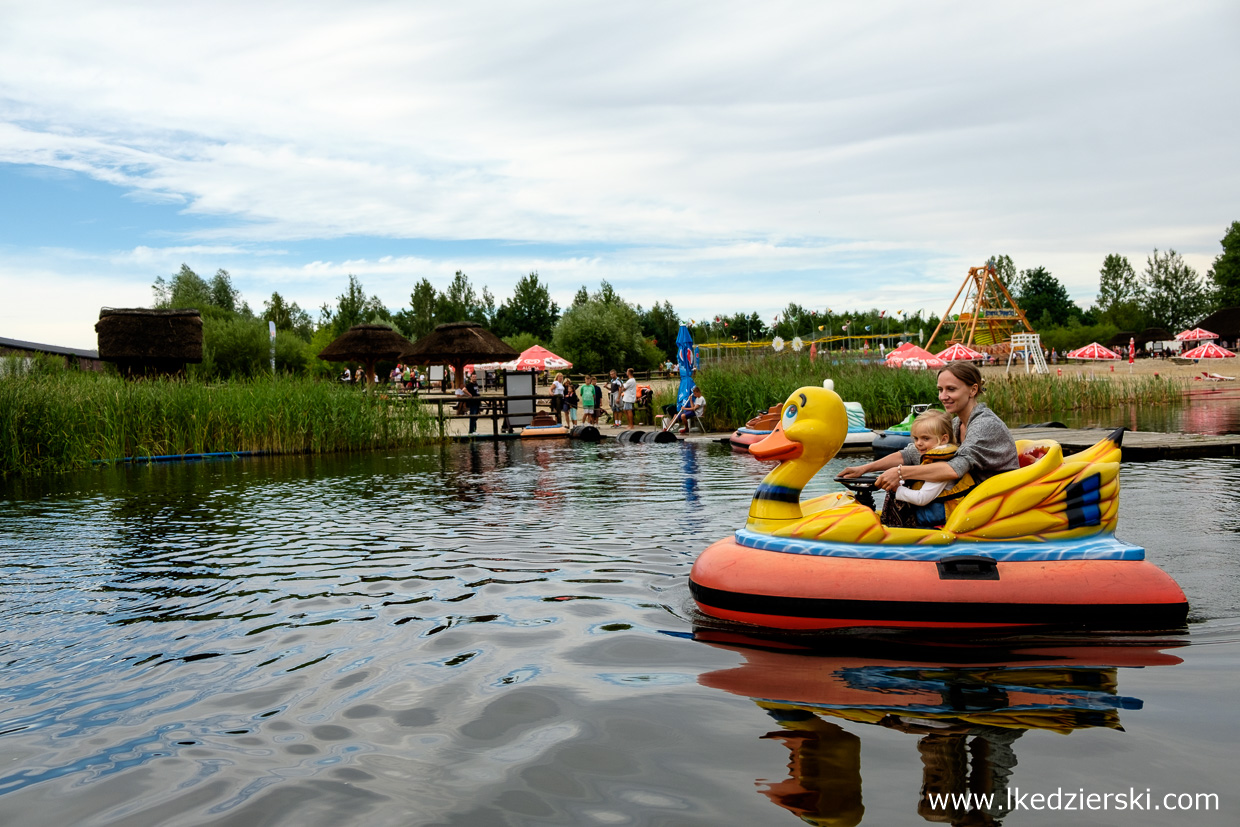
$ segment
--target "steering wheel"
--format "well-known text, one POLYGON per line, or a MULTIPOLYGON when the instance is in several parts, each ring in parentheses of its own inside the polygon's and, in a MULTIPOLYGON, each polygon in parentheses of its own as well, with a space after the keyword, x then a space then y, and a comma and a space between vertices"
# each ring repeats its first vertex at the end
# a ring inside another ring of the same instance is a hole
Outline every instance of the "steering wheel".
POLYGON ((854 492, 856 503, 874 509, 875 505, 873 497, 878 477, 874 476, 844 477, 838 476, 833 480, 854 492))

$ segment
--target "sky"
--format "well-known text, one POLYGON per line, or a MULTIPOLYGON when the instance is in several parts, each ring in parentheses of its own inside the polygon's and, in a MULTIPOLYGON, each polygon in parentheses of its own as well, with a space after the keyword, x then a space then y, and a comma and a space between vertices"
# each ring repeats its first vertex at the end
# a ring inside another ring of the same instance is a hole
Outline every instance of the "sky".
POLYGON ((1125 254, 1140 273, 1153 249, 1174 249, 1204 275, 1240 208, 1240 4, 1233 2, 760 2, 312 2, 0 2, 0 337, 93 349, 99 308, 150 306, 152 282, 187 265, 206 278, 222 267, 256 312, 274 291, 312 312, 344 292, 350 273, 395 312, 422 277, 443 290, 458 269, 503 301, 521 277, 535 270, 562 308, 605 279, 633 304, 669 301, 684 320, 745 311, 771 318, 791 301, 817 309, 945 312, 970 267, 1007 253, 1019 269, 1045 266, 1083 307, 1093 302, 1104 256, 1125 254))

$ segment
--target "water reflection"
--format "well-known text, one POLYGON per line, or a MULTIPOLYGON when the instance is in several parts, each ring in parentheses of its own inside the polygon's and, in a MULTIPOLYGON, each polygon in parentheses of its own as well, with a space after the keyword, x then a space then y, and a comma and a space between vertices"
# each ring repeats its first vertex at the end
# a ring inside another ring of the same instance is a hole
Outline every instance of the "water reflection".
MULTIPOLYGON (((1027 418, 1031 422, 1059 420, 1071 428, 1093 428, 1112 429, 1121 425, 1133 430, 1173 433, 1195 433, 1217 435, 1240 433, 1240 389, 1229 385, 1222 387, 1201 387, 1211 383, 1196 383, 1185 397, 1183 404, 1167 405, 1125 405, 1107 409, 1040 412, 1027 418)), ((1018 418, 1010 423, 1016 425, 1027 424, 1018 418)))
POLYGON ((862 739, 843 724, 877 726, 911 735, 923 769, 916 813, 928 822, 958 825, 997 825, 1010 810, 1009 783, 1017 763, 1015 743, 1029 729, 1064 733, 1099 727, 1121 730, 1120 710, 1141 710, 1142 700, 1119 692, 1119 669, 1177 665, 1182 659, 1163 650, 1185 645, 1185 641, 1032 643, 1011 645, 894 642, 842 637, 812 644, 699 628, 693 637, 714 646, 736 650, 745 656, 741 666, 701 674, 699 684, 752 699, 780 727, 759 737, 784 743, 788 750, 787 779, 774 783, 758 782, 763 796, 808 823, 822 825, 860 825, 865 812, 862 790, 862 739))

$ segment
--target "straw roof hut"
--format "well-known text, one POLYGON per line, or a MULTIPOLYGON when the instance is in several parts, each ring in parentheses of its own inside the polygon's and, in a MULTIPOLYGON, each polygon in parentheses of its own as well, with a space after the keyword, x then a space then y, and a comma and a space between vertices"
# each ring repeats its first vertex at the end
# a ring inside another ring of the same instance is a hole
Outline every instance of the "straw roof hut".
POLYGON ((1240 307, 1229 307, 1220 309, 1202 319, 1193 327, 1199 327, 1218 334, 1220 340, 1234 343, 1240 340, 1240 307))
POLYGON ((456 377, 463 377, 465 364, 507 361, 517 358, 520 354, 488 330, 474 322, 457 322, 439 325, 429 334, 416 342, 402 354, 403 360, 417 364, 447 364, 456 367, 456 377))
POLYGON ((370 381, 374 377, 375 363, 381 360, 397 360, 402 352, 412 347, 412 343, 389 326, 378 324, 361 324, 354 326, 333 341, 317 355, 319 359, 331 362, 361 362, 367 366, 366 380, 370 381))
POLYGON ((203 330, 200 312, 195 309, 102 308, 95 328, 97 335, 99 359, 116 363, 123 376, 130 377, 183 374, 188 363, 201 363, 203 356, 203 330))

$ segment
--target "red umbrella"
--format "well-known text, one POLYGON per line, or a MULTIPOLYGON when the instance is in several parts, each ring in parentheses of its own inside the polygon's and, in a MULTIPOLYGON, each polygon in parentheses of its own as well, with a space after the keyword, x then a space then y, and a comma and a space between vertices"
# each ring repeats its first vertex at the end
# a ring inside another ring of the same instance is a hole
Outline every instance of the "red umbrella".
POLYGON ((1213 333, 1199 328, 1193 328, 1195 329, 1183 331, 1177 334, 1175 338, 1180 341, 1197 341, 1207 339, 1213 339, 1218 338, 1218 334, 1213 333))
POLYGON ((1211 359, 1234 358, 1237 354, 1221 347, 1212 342, 1208 342, 1181 354, 1181 358, 1198 359, 1211 359))
POLYGON ((899 367, 906 361, 910 359, 916 359, 924 362, 927 367, 940 368, 946 365, 945 361, 941 358, 912 343, 905 343, 890 353, 885 360, 886 366, 899 367))
POLYGON ((985 359, 985 354, 968 347, 961 343, 955 343, 943 351, 938 354, 938 357, 948 362, 955 361, 970 361, 985 359))
POLYGON ((1064 357, 1068 359, 1099 360, 1112 360, 1120 358, 1114 351, 1096 342, 1094 342, 1081 348, 1068 352, 1064 357))
POLYGON ((572 367, 572 363, 541 346, 534 345, 520 354, 516 360, 504 364, 505 368, 520 370, 555 370, 572 367))

